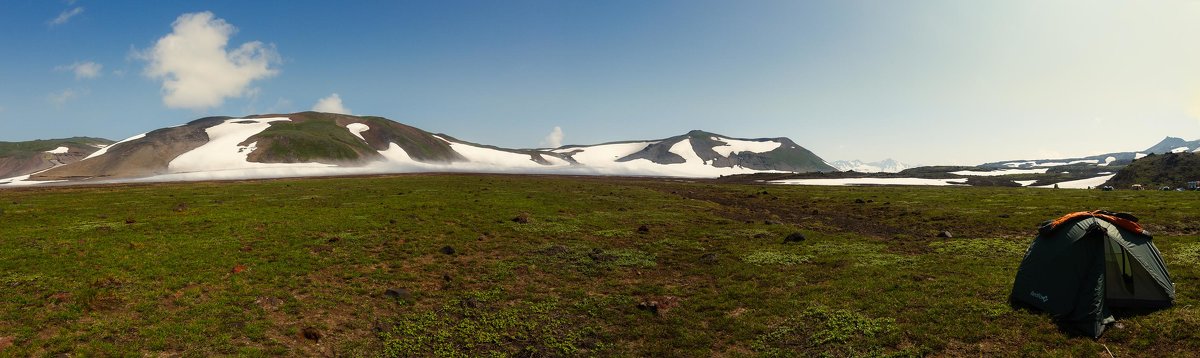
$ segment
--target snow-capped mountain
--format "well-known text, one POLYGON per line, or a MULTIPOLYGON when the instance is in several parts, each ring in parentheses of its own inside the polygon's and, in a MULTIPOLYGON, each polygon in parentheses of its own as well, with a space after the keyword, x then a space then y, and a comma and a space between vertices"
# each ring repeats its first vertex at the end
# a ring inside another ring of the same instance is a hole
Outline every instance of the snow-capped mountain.
POLYGON ((700 131, 658 140, 617 142, 586 146, 574 145, 551 149, 508 149, 468 142, 443 134, 436 134, 379 117, 357 116, 312 112, 291 114, 250 116, 244 118, 210 117, 137 135, 92 152, 80 161, 0 180, 0 185, 72 181, 154 181, 228 179, 444 171, 704 177, 762 172, 794 172, 835 171, 819 157, 786 138, 741 139, 700 131))
POLYGON ((1144 150, 1135 152, 1117 152, 1077 158, 1029 160, 1019 160, 988 163, 979 166, 983 168, 993 169, 1014 168, 1046 168, 1073 165, 1095 166, 1102 167, 1127 165, 1134 160, 1144 157, 1149 154, 1158 154, 1188 152, 1195 152, 1200 151, 1200 140, 1187 141, 1180 138, 1168 136, 1158 143, 1144 150))
POLYGON ((840 160, 828 163, 839 171, 853 171, 861 173, 897 173, 914 166, 902 163, 890 158, 881 161, 866 163, 859 160, 852 160, 850 161, 840 160))

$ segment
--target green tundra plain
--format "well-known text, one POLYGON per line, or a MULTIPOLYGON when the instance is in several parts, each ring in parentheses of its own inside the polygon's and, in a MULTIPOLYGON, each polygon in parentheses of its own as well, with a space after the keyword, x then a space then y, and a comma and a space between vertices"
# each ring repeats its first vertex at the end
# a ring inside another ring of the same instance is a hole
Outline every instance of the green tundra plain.
POLYGON ((1108 356, 1179 356, 1200 351, 1200 309, 1197 305, 1200 253, 1200 193, 959 187, 814 187, 640 178, 443 174, 367 177, 24 188, 0 190, 0 356, 215 356, 604 356, 1108 356), (1017 267, 1040 222, 1068 212, 1095 209, 1131 212, 1152 232, 1178 288, 1174 308, 1120 315, 1120 325, 1097 340, 1065 334, 1046 315, 1010 308, 1006 300, 1017 267))

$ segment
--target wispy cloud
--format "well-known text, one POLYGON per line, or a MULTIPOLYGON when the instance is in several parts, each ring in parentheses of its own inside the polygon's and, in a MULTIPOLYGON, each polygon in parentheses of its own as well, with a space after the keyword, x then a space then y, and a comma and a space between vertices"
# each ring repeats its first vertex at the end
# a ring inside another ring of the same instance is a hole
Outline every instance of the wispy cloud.
POLYGON ((61 108, 68 102, 79 97, 80 92, 73 89, 66 89, 61 91, 49 94, 47 100, 57 108, 61 108))
POLYGON ((85 9, 82 7, 76 7, 66 10, 61 13, 55 18, 49 21, 48 24, 53 27, 54 26, 62 25, 68 22, 74 17, 83 13, 85 9))
POLYGON ((541 144, 546 147, 555 148, 562 146, 562 141, 564 137, 564 134, 560 126, 555 126, 552 130, 543 140, 541 144))
POLYGON ((351 114, 351 110, 343 105, 342 99, 340 97, 338 93, 334 93, 329 96, 319 99, 316 104, 312 108, 313 111, 330 113, 351 114))
POLYGON ((238 30, 223 20, 215 17, 211 12, 181 14, 173 24, 173 31, 158 40, 153 48, 135 54, 136 57, 149 62, 144 72, 150 78, 162 80, 163 102, 169 108, 203 109, 220 106, 226 98, 239 97, 255 94, 250 85, 252 81, 269 77, 279 72, 270 66, 278 61, 279 57, 272 46, 256 41, 246 43, 231 51, 226 49, 230 36, 238 30))
POLYGON ((103 65, 90 61, 84 62, 77 62, 71 65, 59 66, 55 68, 58 71, 72 71, 75 75, 76 79, 92 79, 101 76, 103 65))

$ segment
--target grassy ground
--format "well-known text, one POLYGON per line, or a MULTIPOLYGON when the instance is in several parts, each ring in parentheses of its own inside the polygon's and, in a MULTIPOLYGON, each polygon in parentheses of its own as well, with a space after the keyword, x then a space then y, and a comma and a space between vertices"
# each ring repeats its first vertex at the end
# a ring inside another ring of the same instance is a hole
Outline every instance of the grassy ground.
POLYGON ((630 179, 470 175, 414 175, 410 176, 0 190, 0 356, 72 354, 86 356, 176 355, 599 356, 893 356, 1098 355, 1108 349, 1118 356, 1171 356, 1200 351, 1200 310, 1196 297, 1200 249, 1197 193, 1011 189, 1005 188, 792 187, 630 179), (1065 335, 1045 316, 1010 309, 1005 302, 1017 265, 1039 222, 1066 212, 1098 208, 1134 212, 1153 233, 1178 287, 1175 308, 1121 319, 1123 326, 1096 340, 1065 335), (798 231, 807 240, 785 244, 783 238, 798 231), (954 238, 936 238, 940 231, 950 231, 954 238))

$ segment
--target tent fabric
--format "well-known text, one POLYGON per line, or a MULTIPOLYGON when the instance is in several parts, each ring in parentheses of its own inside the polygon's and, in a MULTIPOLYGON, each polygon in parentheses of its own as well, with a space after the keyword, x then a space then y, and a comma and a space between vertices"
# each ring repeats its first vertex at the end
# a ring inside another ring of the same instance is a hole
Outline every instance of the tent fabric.
POLYGON ((1111 223, 1131 231, 1149 236, 1149 232, 1143 229, 1137 222, 1137 218, 1127 214, 1121 213, 1116 213, 1100 210, 1093 211, 1085 211, 1070 213, 1052 221, 1049 230, 1052 230, 1065 222, 1084 217, 1094 217, 1101 218, 1111 223))
POLYGON ((1109 307, 1144 307, 1157 308, 1171 306, 1175 295, 1174 286, 1159 252, 1152 242, 1152 238, 1131 215, 1095 211, 1068 214, 1042 227, 1030 246, 1018 270, 1010 297, 1012 303, 1047 312, 1065 328, 1096 338, 1100 336, 1107 324, 1114 322, 1109 307))

